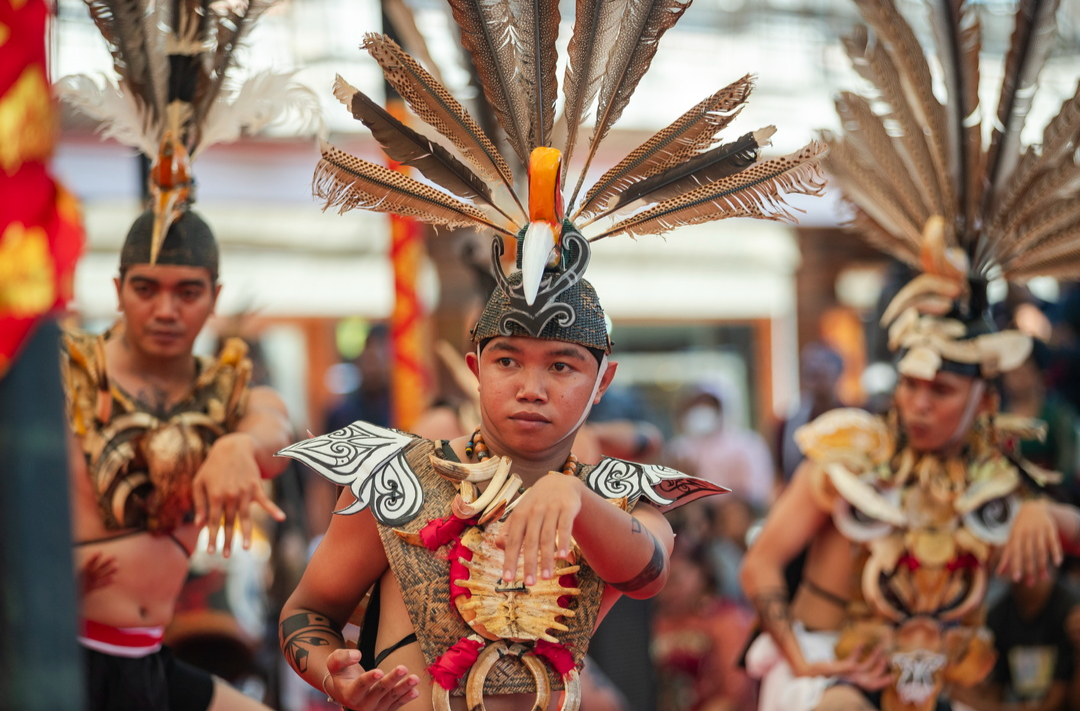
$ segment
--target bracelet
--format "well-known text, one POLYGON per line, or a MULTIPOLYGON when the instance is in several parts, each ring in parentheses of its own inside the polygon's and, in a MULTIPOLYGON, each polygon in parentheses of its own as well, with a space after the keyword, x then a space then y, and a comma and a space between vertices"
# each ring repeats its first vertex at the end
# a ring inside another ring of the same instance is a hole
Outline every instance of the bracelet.
POLYGON ((326 683, 327 679, 331 677, 331 672, 327 671, 326 675, 323 677, 322 684, 322 689, 326 697, 326 701, 330 703, 337 703, 335 699, 330 695, 326 688, 326 683))

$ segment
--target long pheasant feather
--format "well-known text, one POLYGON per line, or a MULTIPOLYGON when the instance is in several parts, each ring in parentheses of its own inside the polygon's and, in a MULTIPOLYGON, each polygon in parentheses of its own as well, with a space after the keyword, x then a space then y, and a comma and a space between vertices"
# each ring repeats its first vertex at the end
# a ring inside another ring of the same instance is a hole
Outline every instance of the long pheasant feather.
POLYGON ((662 233, 678 227, 702 223, 732 217, 753 217, 759 219, 786 221, 795 219, 782 194, 820 195, 825 183, 817 164, 827 150, 825 144, 815 141, 792 154, 762 162, 731 177, 698 188, 684 195, 668 200, 619 222, 590 241, 594 241, 620 233, 627 233, 633 236, 662 233))
POLYGON ((1001 92, 997 107, 997 121, 991 136, 987 159, 988 178, 991 186, 991 195, 1001 194, 1004 183, 1010 178, 1019 156, 1018 148, 1021 134, 1030 106, 1039 74, 1053 45, 1056 29, 1056 16, 1059 0, 1021 0, 1016 13, 1016 23, 1005 62, 1001 92))
POLYGON ((358 208, 379 212, 385 212, 414 218, 427 223, 451 228, 464 227, 487 227, 509 236, 513 233, 489 221, 479 209, 397 172, 349 155, 324 142, 321 149, 322 157, 317 166, 313 182, 315 196, 326 201, 323 209, 336 207, 342 212, 358 208))
POLYGON ((600 87, 611 49, 618 35, 619 25, 627 0, 577 0, 574 29, 568 47, 568 61, 563 84, 564 100, 563 114, 566 122, 567 132, 563 152, 563 164, 564 178, 569 167, 581 124, 600 87))
POLYGON ((843 138, 829 141, 830 146, 836 147, 840 142, 850 145, 856 156, 873 156, 872 165, 858 158, 859 164, 875 173, 881 182, 890 186, 890 192, 894 192, 910 224, 922 226, 932 214, 927 198, 913 178, 909 163, 902 152, 902 142, 890 136, 881 118, 874 113, 869 102, 862 97, 848 92, 842 92, 836 102, 836 108, 845 130, 843 138))
POLYGON ((589 149, 576 186, 568 205, 574 205, 596 151, 613 125, 618 120, 655 55, 661 38, 679 19, 693 0, 628 0, 618 36, 605 70, 605 77, 600 90, 595 126, 589 149))
POLYGON ((895 124, 894 132, 901 147, 904 158, 911 166, 911 171, 919 186, 921 192, 930 203, 934 214, 946 215, 953 209, 945 203, 945 195, 939 184, 939 179, 925 134, 908 105, 898 71, 878 42, 871 42, 865 27, 857 27, 851 35, 844 38, 844 45, 856 71, 878 87, 882 97, 890 109, 890 113, 882 117, 891 119, 895 124))
POLYGON ((522 84, 531 113, 528 125, 527 144, 530 148, 551 145, 557 94, 557 44, 560 16, 558 0, 510 0, 519 43, 519 62, 522 84))
POLYGON ((910 246, 917 252, 921 233, 922 223, 916 223, 900 201, 895 190, 875 172, 871 156, 864 156, 847 142, 842 140, 833 140, 829 132, 823 132, 823 138, 830 146, 830 153, 823 162, 826 171, 843 187, 845 198, 866 213, 878 226, 891 234, 897 240, 910 246))
POLYGON ((479 199, 510 219, 493 201, 490 187, 476 174, 451 154, 448 150, 408 127, 359 90, 337 76, 334 87, 334 94, 351 112, 354 117, 368 127, 389 158, 400 163, 414 167, 430 180, 463 199, 479 199))
MULTIPOLYGON (((508 164, 466 109, 438 82, 392 40, 385 36, 373 33, 365 35, 363 46, 379 64, 387 81, 403 98, 418 117, 454 144, 485 180, 502 182, 513 196, 513 179, 508 164)), ((525 212, 518 201, 518 207, 525 212)))
POLYGON ((714 144, 716 135, 737 116, 753 88, 752 78, 747 75, 701 101, 665 128, 655 134, 602 176, 589 190, 572 219, 586 218, 602 210, 610 200, 635 182, 651 177, 700 153, 714 144))
POLYGON ((930 5, 937 15, 933 24, 937 37, 938 54, 949 100, 945 103, 948 144, 951 148, 950 169, 956 176, 958 214, 963 215, 966 224, 975 226, 981 206, 983 188, 983 151, 979 94, 980 72, 979 56, 982 46, 980 22, 973 3, 966 0, 938 0, 930 5))
MULTIPOLYGON (((658 202, 672 198, 690 191, 700 186, 729 177, 756 163, 760 147, 767 145, 776 128, 771 126, 745 135, 730 143, 722 145, 630 186, 618 194, 611 206, 594 219, 600 219, 638 201, 658 202)), ((584 227, 594 220, 579 225, 584 227)))
POLYGON ((469 52, 481 83, 486 98, 522 164, 527 164, 530 148, 528 144, 530 115, 526 95, 518 87, 522 72, 515 48, 512 15, 509 0, 449 0, 453 16, 461 31, 462 44, 469 52))
POLYGON ((120 83, 129 90, 155 121, 162 120, 167 86, 159 81, 161 73, 154 70, 155 58, 161 60, 164 54, 153 44, 161 38, 147 31, 148 20, 154 16, 154 11, 145 0, 94 0, 87 3, 92 19, 109 46, 120 83))
POLYGON ((909 24, 897 9, 893 0, 855 0, 863 17, 877 35, 885 54, 899 83, 900 95, 888 97, 894 108, 902 104, 906 106, 904 113, 913 119, 913 125, 903 127, 913 135, 926 136, 938 190, 942 192, 943 202, 950 218, 956 209, 954 179, 949 167, 953 154, 948 145, 948 133, 941 104, 933 94, 933 80, 922 48, 909 24))
POLYGON ((213 105, 222 95, 226 79, 232 69, 236 64, 236 52, 243 44, 255 23, 277 0, 249 0, 240 9, 226 4, 221 14, 216 14, 213 19, 213 29, 216 45, 208 69, 208 75, 205 81, 197 88, 194 103, 197 120, 200 124, 209 114, 213 105))

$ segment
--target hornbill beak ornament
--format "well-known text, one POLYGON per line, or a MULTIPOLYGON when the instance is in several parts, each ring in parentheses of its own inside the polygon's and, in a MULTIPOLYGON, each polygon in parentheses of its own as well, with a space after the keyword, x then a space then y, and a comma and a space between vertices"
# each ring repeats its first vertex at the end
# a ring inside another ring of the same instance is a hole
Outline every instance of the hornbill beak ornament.
POLYGON ((522 285, 527 304, 533 305, 546 268, 557 266, 560 256, 559 246, 564 215, 564 208, 561 190, 561 151, 547 147, 537 147, 531 152, 528 171, 529 179, 529 223, 526 228, 521 245, 522 285))
POLYGON ((191 200, 191 163, 188 151, 173 131, 167 130, 161 142, 159 151, 151 167, 149 182, 154 219, 151 242, 150 265, 155 264, 162 245, 172 224, 191 200))

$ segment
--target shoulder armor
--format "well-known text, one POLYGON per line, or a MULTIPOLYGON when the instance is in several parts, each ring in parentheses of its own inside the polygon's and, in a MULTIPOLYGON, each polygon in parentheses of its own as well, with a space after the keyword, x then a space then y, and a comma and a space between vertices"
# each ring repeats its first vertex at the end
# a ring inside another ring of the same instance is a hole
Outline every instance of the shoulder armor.
POLYGON ((352 514, 370 507, 377 521, 386 526, 399 526, 413 519, 423 506, 424 494, 419 478, 406 461, 406 451, 424 440, 414 435, 358 421, 332 433, 300 441, 278 452, 278 456, 286 456, 301 462, 335 484, 348 487, 357 500, 353 504, 334 513, 352 514))
POLYGON ((702 497, 725 493, 730 490, 699 478, 693 477, 664 466, 638 463, 609 457, 605 457, 587 473, 586 482, 590 489, 605 498, 612 499, 626 498, 632 504, 643 497, 664 512, 671 510, 702 497))
POLYGON ((838 462, 850 465, 856 470, 864 470, 888 461, 895 451, 895 439, 886 422, 881 418, 857 408, 842 408, 827 412, 795 431, 794 438, 801 450, 809 459, 822 464, 838 462))

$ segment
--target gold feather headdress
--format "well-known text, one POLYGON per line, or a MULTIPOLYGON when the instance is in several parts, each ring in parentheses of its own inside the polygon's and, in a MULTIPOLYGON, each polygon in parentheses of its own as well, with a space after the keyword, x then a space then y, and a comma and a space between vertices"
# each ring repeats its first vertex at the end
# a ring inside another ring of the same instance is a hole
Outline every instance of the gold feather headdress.
POLYGON ((208 0, 85 0, 92 18, 112 52, 116 79, 105 78, 104 86, 85 74, 65 77, 56 85, 58 96, 100 123, 102 135, 141 150, 152 162, 149 178, 153 222, 149 262, 154 263, 170 226, 194 201, 191 162, 211 144, 237 140, 242 132, 255 133, 289 114, 300 122, 303 132, 314 132, 322 127, 316 96, 292 79, 292 73, 261 71, 237 86, 230 80, 239 52, 253 25, 278 0, 238 0, 234 3, 208 0))
POLYGON ((752 88, 751 77, 743 77, 701 101, 626 157, 585 191, 584 180, 602 142, 624 110, 655 55, 660 40, 690 6, 690 0, 578 0, 563 88, 563 116, 556 123, 558 4, 555 0, 448 0, 483 88, 483 96, 497 119, 514 156, 504 157, 462 104, 424 68, 385 35, 367 34, 362 46, 380 66, 387 82, 434 135, 412 130, 339 76, 333 93, 371 131, 390 159, 418 169, 429 182, 425 184, 325 145, 315 173, 315 195, 343 211, 357 207, 406 215, 437 226, 486 228, 495 232, 495 266, 526 331, 536 336, 552 318, 574 319, 564 308, 552 308, 556 296, 580 279, 589 255, 588 242, 619 234, 658 234, 682 226, 731 217, 789 220, 793 217, 784 194, 819 194, 823 186, 817 163, 826 150, 823 143, 813 142, 791 155, 760 161, 759 152, 775 130, 770 126, 718 145, 718 134, 738 115, 752 88), (574 191, 564 205, 562 187, 575 146, 582 142, 582 123, 596 101, 595 125, 574 191), (519 238, 518 257, 523 279, 508 282, 498 262, 504 236, 519 238), (527 195, 519 195, 512 164, 528 167, 527 195), (578 230, 619 213, 624 214, 585 239, 578 230), (562 151, 552 148, 557 133, 562 151))
POLYGON ((870 243, 923 272, 896 295, 882 318, 892 348, 907 351, 899 366, 904 373, 929 380, 942 367, 989 377, 1016 367, 1028 357, 1031 340, 1017 331, 994 333, 987 319, 986 283, 993 278, 1021 281, 1040 275, 1069 279, 1080 277, 1080 170, 1077 147, 1080 136, 1080 91, 1065 102, 1045 128, 1040 145, 1022 145, 1021 137, 1041 72, 1056 37, 1057 0, 1019 0, 996 106, 985 110, 980 103, 980 59, 982 32, 976 3, 968 0, 928 0, 937 51, 928 54, 892 0, 855 0, 865 22, 844 43, 856 71, 874 87, 863 95, 843 92, 835 103, 844 129, 841 137, 824 134, 833 151, 824 163, 854 209, 853 225, 870 243), (938 59, 944 95, 935 95, 927 54, 938 59))

